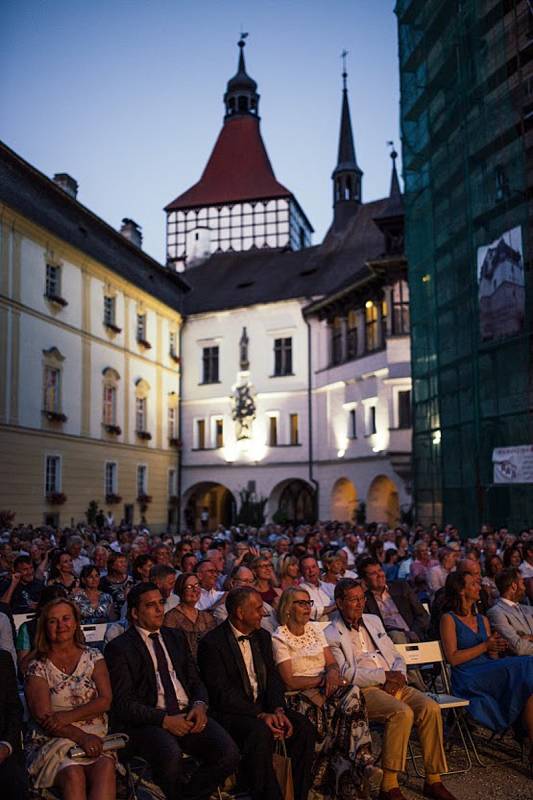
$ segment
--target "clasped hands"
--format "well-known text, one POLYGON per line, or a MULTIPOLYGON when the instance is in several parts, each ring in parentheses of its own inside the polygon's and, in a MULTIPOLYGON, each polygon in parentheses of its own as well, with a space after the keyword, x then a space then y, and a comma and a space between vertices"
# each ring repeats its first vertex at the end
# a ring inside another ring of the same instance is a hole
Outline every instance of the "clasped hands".
POLYGON ((501 653, 508 649, 508 644, 507 640, 502 637, 496 630, 487 638, 487 651, 489 656, 496 659, 499 655, 501 653))
POLYGON ((188 734, 193 734, 201 732, 206 727, 208 720, 206 708, 203 704, 199 704, 192 707, 188 712, 165 716, 163 722, 163 728, 178 737, 188 734))
POLYGON ((384 691, 393 696, 406 685, 406 679, 404 675, 401 671, 385 671, 385 682, 381 687, 384 691))
POLYGON ((279 739, 290 738, 293 732, 293 727, 282 708, 278 708, 272 713, 262 712, 257 716, 265 723, 272 733, 275 739, 279 739))

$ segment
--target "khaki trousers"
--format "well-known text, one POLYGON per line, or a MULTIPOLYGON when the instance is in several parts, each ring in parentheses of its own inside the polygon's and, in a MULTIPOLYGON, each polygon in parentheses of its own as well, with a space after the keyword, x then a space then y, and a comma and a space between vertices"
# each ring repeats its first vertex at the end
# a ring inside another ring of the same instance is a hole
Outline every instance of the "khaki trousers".
POLYGON ((406 686, 397 692, 395 696, 390 695, 377 685, 361 689, 366 701, 369 720, 384 723, 385 729, 383 739, 382 768, 397 772, 405 770, 409 737, 414 722, 418 731, 426 774, 440 774, 448 771, 443 744, 443 733, 442 714, 438 704, 414 688, 406 686))

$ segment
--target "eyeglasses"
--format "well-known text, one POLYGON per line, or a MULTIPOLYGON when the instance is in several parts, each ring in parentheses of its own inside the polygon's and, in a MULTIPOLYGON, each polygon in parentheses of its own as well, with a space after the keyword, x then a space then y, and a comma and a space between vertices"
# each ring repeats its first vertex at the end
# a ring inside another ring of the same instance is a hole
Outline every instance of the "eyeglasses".
POLYGON ((293 604, 301 606, 305 606, 311 608, 314 606, 314 600, 297 600, 293 601, 293 604))

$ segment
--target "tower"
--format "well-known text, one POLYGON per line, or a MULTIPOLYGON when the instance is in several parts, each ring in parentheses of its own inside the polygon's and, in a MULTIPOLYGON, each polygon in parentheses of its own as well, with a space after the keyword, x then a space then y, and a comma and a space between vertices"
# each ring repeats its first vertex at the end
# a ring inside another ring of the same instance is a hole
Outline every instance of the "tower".
POLYGON ((288 189, 276 180, 260 131, 259 96, 256 82, 247 74, 244 55, 245 39, 243 34, 238 43, 239 52, 237 73, 228 81, 223 100, 225 110, 223 126, 201 177, 198 182, 166 206, 167 220, 167 263, 180 270, 194 266, 216 252, 244 251, 256 248, 288 248, 296 250, 310 245, 313 229, 296 199, 288 189))
POLYGON ((362 200, 362 179, 363 173, 357 163, 356 159, 347 88, 347 75, 345 59, 347 54, 344 50, 343 55, 344 66, 342 75, 343 83, 341 118, 337 164, 332 174, 334 219, 333 228, 338 231, 342 230, 355 213, 362 200))

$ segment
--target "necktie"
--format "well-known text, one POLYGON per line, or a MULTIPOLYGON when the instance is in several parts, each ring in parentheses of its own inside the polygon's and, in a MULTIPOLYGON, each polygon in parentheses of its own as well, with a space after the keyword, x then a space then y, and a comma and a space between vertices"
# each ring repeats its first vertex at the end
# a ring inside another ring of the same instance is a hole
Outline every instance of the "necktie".
POLYGON ((160 679, 163 687, 166 711, 170 715, 179 713, 179 705, 168 667, 167 660, 159 637, 159 633, 152 633, 148 635, 152 641, 157 662, 160 679))

